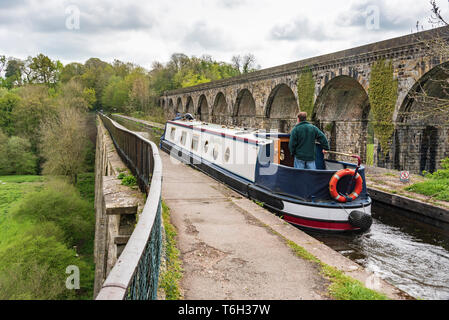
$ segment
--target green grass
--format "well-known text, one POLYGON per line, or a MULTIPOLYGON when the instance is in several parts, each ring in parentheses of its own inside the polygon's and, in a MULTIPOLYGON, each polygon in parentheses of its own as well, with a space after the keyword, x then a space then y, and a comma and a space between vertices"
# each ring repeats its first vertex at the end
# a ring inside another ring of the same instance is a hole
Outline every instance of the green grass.
POLYGON ((28 193, 37 190, 42 187, 42 183, 44 180, 44 178, 40 176, 0 176, 0 222, 5 218, 14 202, 18 201, 28 193))
POLYGON ((152 122, 163 124, 165 124, 167 120, 164 112, 162 108, 151 108, 151 109, 144 113, 139 111, 130 113, 130 116, 136 118, 143 120, 146 120, 152 122))
POLYGON ((441 163, 442 169, 439 170, 432 174, 425 173, 426 181, 414 184, 411 186, 406 188, 407 191, 409 191, 425 195, 433 198, 437 200, 449 201, 449 158, 442 160, 441 163))
POLYGON ((89 172, 87 173, 83 173, 78 176, 78 180, 76 186, 82 198, 88 201, 92 204, 92 208, 94 206, 95 194, 95 173, 93 172, 89 172))
POLYGON ((183 271, 181 266, 180 253, 176 246, 176 239, 177 233, 175 228, 170 221, 170 210, 163 201, 162 204, 162 212, 166 237, 166 270, 161 275, 159 285, 164 291, 166 296, 166 300, 178 300, 182 299, 179 282, 181 281, 183 271))
POLYGON ((46 179, 42 176, 26 175, 15 175, 11 176, 0 176, 0 181, 4 182, 17 183, 27 183, 42 182, 46 179))
POLYGON ((369 166, 373 166, 374 164, 374 144, 368 144, 367 147, 367 151, 366 164, 369 166))
POLYGON ((430 180, 424 182, 418 183, 406 188, 406 190, 435 198, 437 200, 449 201, 449 179, 440 179, 436 180, 432 179, 428 179, 430 180))
POLYGON ((78 188, 87 200, 83 200, 76 189, 63 181, 39 176, 0 176, 0 300, 7 299, 50 299, 92 299, 94 270, 93 255, 93 242, 94 220, 92 174, 85 174, 80 178, 78 188), (65 288, 65 281, 68 276, 65 272, 68 265, 75 265, 80 268, 81 276, 81 290, 70 291, 65 288), (77 251, 72 247, 77 244, 77 251))

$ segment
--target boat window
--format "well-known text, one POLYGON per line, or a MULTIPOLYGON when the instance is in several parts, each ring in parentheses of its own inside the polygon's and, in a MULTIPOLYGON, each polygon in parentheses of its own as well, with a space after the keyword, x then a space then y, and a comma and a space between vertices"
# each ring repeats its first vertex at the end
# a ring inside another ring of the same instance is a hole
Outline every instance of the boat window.
POLYGON ((175 138, 176 128, 171 128, 170 135, 171 140, 174 140, 175 138))
POLYGON ((273 146, 273 144, 269 144, 265 145, 265 155, 267 159, 271 158, 271 149, 273 146))
POLYGON ((199 137, 198 135, 193 135, 192 137, 191 148, 192 150, 197 151, 198 147, 199 137))
POLYGON ((207 153, 208 151, 209 146, 209 142, 207 140, 204 144, 204 153, 207 153))
POLYGON ((181 137, 180 141, 182 145, 185 145, 186 144, 187 132, 183 131, 181 137))
POLYGON ((218 149, 216 145, 213 150, 213 156, 214 160, 217 160, 218 156, 218 149))
POLYGON ((224 159, 226 163, 228 163, 230 158, 230 148, 228 147, 225 152, 224 155, 224 159))

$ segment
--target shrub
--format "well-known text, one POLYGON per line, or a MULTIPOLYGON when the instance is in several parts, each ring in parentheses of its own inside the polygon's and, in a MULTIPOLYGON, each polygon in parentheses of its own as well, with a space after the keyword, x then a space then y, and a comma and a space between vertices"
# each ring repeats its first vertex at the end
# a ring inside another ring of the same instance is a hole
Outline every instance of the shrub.
POLYGON ((35 174, 37 170, 37 158, 31 150, 31 145, 29 141, 23 138, 14 136, 9 138, 4 135, 0 129, 0 175, 11 175, 16 174, 18 175, 35 174))
POLYGON ((0 299, 40 299, 44 300, 55 299, 65 299, 90 298, 85 294, 91 291, 93 280, 93 276, 92 267, 85 262, 79 259, 73 249, 69 249, 52 236, 48 237, 40 235, 28 235, 24 232, 20 232, 17 236, 9 245, 0 247, 0 261, 2 261, 0 268, 0 299), (80 270, 80 290, 68 290, 65 286, 65 282, 67 277, 66 268, 72 265, 77 266, 80 270))
POLYGON ((70 247, 77 246, 82 250, 85 243, 92 240, 94 232, 94 214, 90 203, 82 199, 75 188, 64 181, 54 180, 47 185, 40 191, 27 194, 24 198, 12 211, 14 217, 30 220, 37 223, 52 222, 62 230, 64 234, 64 242, 70 247))
POLYGON ((120 180, 123 180, 127 175, 125 173, 121 172, 118 176, 117 178, 120 180))
POLYGON ((122 180, 122 185, 129 186, 135 186, 137 185, 137 181, 135 177, 131 175, 129 175, 125 177, 122 180))

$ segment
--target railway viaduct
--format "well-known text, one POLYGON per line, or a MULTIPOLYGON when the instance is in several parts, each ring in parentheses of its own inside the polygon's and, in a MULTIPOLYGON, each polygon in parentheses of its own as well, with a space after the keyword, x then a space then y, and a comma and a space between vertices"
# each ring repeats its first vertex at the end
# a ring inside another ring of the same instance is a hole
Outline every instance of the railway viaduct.
POLYGON ((382 150, 376 138, 374 165, 401 170, 408 170, 412 172, 433 171, 439 167, 440 161, 449 155, 449 130, 448 119, 443 116, 433 117, 420 117, 415 115, 425 114, 427 109, 412 94, 424 91, 442 100, 448 99, 444 84, 449 77, 446 67, 449 63, 449 57, 439 51, 430 48, 432 43, 449 40, 449 27, 444 27, 370 44, 347 50, 303 60, 231 78, 166 92, 160 99, 160 103, 169 117, 178 112, 190 112, 201 120, 231 126, 237 126, 289 132, 294 126, 297 113, 304 109, 298 102, 298 92, 304 89, 298 83, 299 74, 306 68, 312 71, 314 86, 314 105, 312 115, 312 121, 325 132, 330 141, 332 150, 359 154, 366 160, 368 139, 371 106, 368 92, 373 64, 379 60, 391 61, 394 69, 394 77, 398 83, 397 101, 391 122, 395 128, 391 138, 389 150, 382 150))

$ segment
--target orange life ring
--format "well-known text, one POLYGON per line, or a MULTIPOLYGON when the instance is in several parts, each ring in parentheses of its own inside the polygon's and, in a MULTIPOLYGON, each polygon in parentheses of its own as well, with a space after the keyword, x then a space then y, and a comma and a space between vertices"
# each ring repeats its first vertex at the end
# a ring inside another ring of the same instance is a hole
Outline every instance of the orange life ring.
POLYGON ((353 201, 357 199, 360 195, 363 189, 363 180, 359 173, 355 178, 356 184, 354 190, 349 196, 343 196, 339 193, 337 189, 337 185, 340 179, 344 177, 349 175, 354 176, 355 170, 345 169, 339 171, 332 177, 330 181, 329 186, 330 193, 333 199, 337 200, 338 202, 345 203, 349 201, 353 201))

